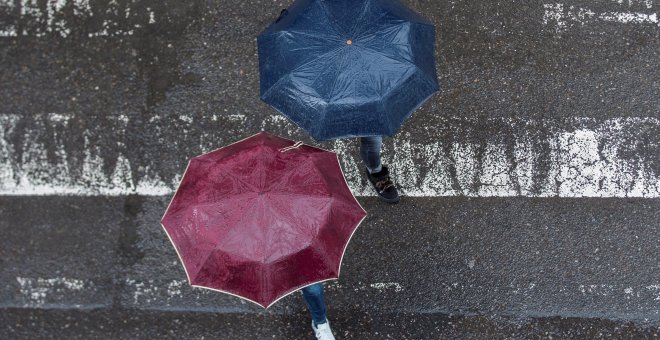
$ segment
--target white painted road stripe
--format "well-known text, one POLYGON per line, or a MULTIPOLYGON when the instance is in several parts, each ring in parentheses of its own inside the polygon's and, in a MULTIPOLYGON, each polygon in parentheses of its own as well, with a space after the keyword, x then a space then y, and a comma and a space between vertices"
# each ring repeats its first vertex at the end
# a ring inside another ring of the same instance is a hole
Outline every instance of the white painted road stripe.
MULTIPOLYGON (((649 13, 633 12, 617 12, 613 11, 607 12, 596 12, 588 8, 579 7, 560 3, 544 4, 544 13, 543 22, 544 26, 550 27, 554 26, 556 31, 559 32, 566 30, 569 26, 576 26, 580 27, 586 24, 599 21, 632 24, 647 24, 660 25, 656 14, 652 9, 652 2, 642 1, 644 2, 636 5, 647 8, 649 13)), ((633 5, 631 0, 628 5, 633 5)))
MULTIPOLYGON (((90 280, 61 277, 40 278, 16 277, 18 294, 11 303, 4 302, 0 307, 34 307, 45 308, 62 305, 57 301, 75 299, 81 301, 85 298, 96 293, 99 288, 90 280)), ((131 301, 124 301, 128 305, 145 309, 157 309, 163 305, 170 306, 185 300, 184 295, 189 296, 194 292, 198 301, 206 300, 214 292, 189 286, 186 280, 173 280, 169 281, 155 280, 142 281, 128 278, 124 281, 126 290, 132 295, 131 301)), ((660 284, 656 283, 624 286, 607 284, 581 283, 577 282, 565 285, 560 289, 578 292, 582 295, 596 299, 601 299, 606 297, 610 299, 617 298, 660 301, 660 284)), ((398 294, 406 290, 401 284, 394 282, 376 282, 350 287, 354 290, 367 291, 376 291, 380 294, 398 294)), ((534 282, 523 285, 509 286, 508 291, 512 294, 528 295, 543 288, 534 282)), ((448 295, 452 291, 469 289, 461 283, 454 283, 441 288, 447 290, 448 295)), ((328 291, 337 291, 345 288, 338 282, 332 281, 325 286, 328 291)), ((84 307, 83 303, 70 306, 76 308, 84 307)), ((197 308, 190 306, 184 306, 188 310, 196 310, 197 308)))
MULTIPOLYGON (((71 34, 73 24, 63 19, 66 5, 71 6, 76 17, 92 17, 94 10, 89 0, 48 0, 44 7, 42 0, 20 0, 18 3, 20 19, 28 19, 34 22, 46 22, 46 25, 34 25, 34 27, 24 27, 20 33, 14 25, 0 26, 0 37, 33 36, 41 37, 54 32, 65 38, 71 34)), ((120 36, 133 35, 134 31, 156 22, 154 11, 149 7, 134 6, 130 3, 120 3, 113 1, 101 6, 96 5, 97 12, 100 7, 115 14, 115 18, 105 19, 102 22, 98 31, 88 33, 88 37, 103 36, 120 36), (132 23, 138 21, 141 23, 122 24, 121 21, 130 19, 132 23)), ((0 0, 0 9, 8 13, 14 12, 18 2, 14 0, 0 0)))
MULTIPOLYGON (((627 7, 638 11, 615 11, 597 12, 589 8, 560 3, 553 3, 543 4, 544 14, 542 22, 545 27, 553 28, 558 32, 564 31, 570 26, 583 26, 588 23, 600 21, 633 24, 649 24, 660 25, 657 15, 653 10, 653 0, 612 0, 612 7, 627 7)), ((24 27, 20 33, 12 23, 0 27, 0 37, 15 37, 19 35, 40 37, 54 32, 65 38, 71 34, 71 23, 64 20, 62 14, 67 4, 67 0, 52 0, 47 2, 46 6, 41 6, 41 0, 19 0, 18 4, 19 8, 19 17, 23 20, 27 19, 32 22, 46 22, 46 25, 34 25, 30 27, 24 27)), ((114 35, 119 36, 133 35, 135 30, 141 29, 156 22, 154 12, 149 6, 145 9, 127 4, 120 5, 114 1, 106 5, 116 14, 116 18, 107 18, 103 20, 101 27, 98 31, 88 33, 89 37, 114 35), (127 19, 140 22, 127 25, 120 22, 127 19)), ((80 17, 91 17, 93 12, 89 0, 70 0, 69 4, 73 9, 73 15, 80 17)), ((13 0, 0 0, 0 9, 7 13, 15 12, 17 2, 13 0)))
MULTIPOLYGON (((653 198, 660 197, 660 178, 648 157, 635 156, 636 148, 643 144, 637 133, 641 130, 660 126, 660 120, 653 118, 618 118, 600 123, 565 131, 558 129, 545 138, 545 158, 541 158, 538 142, 525 135, 515 136, 514 155, 507 156, 507 146, 497 140, 487 140, 484 152, 478 152, 479 146, 466 141, 460 141, 449 144, 441 139, 422 144, 413 142, 401 134, 394 138, 392 147, 384 149, 384 163, 388 164, 403 195, 423 197, 448 196, 493 197, 636 197, 653 198), (633 156, 620 157, 622 148, 633 156), (539 172, 540 162, 544 162, 545 171, 539 172), (455 169, 455 176, 450 176, 451 169, 455 169)), ((112 175, 103 175, 101 153, 87 142, 81 147, 85 156, 80 169, 71 169, 67 161, 67 152, 63 145, 55 145, 57 161, 48 160, 45 146, 39 142, 39 131, 28 132, 35 135, 26 136, 20 159, 14 155, 16 147, 9 140, 21 116, 0 114, 0 195, 93 195, 114 196, 131 194, 148 195, 171 195, 180 178, 160 178, 148 175, 142 178, 133 178, 131 168, 142 164, 131 164, 124 155, 118 155, 112 175)), ((358 197, 375 195, 363 178, 361 161, 356 157, 356 141, 338 140, 332 145, 339 155, 349 186, 358 197)), ((51 138, 57 139, 57 130, 65 128, 69 118, 61 114, 49 114, 44 118, 54 125, 54 134, 51 138)), ((269 126, 287 127, 280 117, 273 115, 269 126)), ((146 174, 155 173, 152 169, 144 169, 146 174)), ((237 115, 229 115, 227 119, 235 119, 237 115)))

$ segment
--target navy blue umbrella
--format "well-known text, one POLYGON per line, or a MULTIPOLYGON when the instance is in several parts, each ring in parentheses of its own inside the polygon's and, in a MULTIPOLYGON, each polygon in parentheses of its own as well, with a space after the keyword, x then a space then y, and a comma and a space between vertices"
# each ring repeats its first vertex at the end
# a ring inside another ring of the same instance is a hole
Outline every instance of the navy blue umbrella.
POLYGON ((393 135, 410 115, 439 88, 436 77, 434 52, 435 28, 431 23, 395 0, 297 0, 288 10, 284 10, 278 19, 258 36, 261 98, 305 130, 317 140, 376 135, 393 135))

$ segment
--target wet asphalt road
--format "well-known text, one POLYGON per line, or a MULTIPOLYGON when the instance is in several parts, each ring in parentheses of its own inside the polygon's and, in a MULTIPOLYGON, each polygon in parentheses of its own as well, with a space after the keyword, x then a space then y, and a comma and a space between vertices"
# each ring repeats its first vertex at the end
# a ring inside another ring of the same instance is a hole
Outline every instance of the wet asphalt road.
MULTIPOLYGON (((168 313, 132 310, 110 311, 66 311, 11 309, 0 315, 0 320, 5 326, 0 332, 3 337, 35 339, 35 335, 45 338, 47 334, 58 334, 57 338, 74 339, 150 339, 157 338, 171 339, 314 339, 305 314, 264 316, 237 314, 172 312, 168 313)), ((619 339, 653 339, 658 337, 658 329, 638 327, 635 323, 593 319, 551 317, 515 320, 499 317, 399 313, 393 314, 367 313, 348 310, 343 314, 334 317, 335 336, 339 339, 507 339, 515 338, 540 339, 567 339, 571 338, 592 339, 600 338, 619 339)))
MULTIPOLYGON (((539 160, 526 190, 517 187, 512 197, 478 197, 483 182, 461 180, 459 162, 447 169, 457 195, 438 197, 406 197, 396 206, 385 206, 372 197, 358 198, 369 214, 348 247, 340 282, 328 285, 329 316, 339 338, 367 339, 498 338, 657 338, 660 325, 660 199, 652 195, 645 198, 600 197, 588 198, 544 197, 547 178, 559 183, 566 179, 552 172, 552 137, 564 130, 589 131, 623 118, 636 122, 611 137, 623 139, 616 154, 635 169, 660 174, 660 32, 657 1, 471 2, 406 1, 437 25, 438 74, 442 90, 411 117, 396 137, 386 141, 386 152, 399 141, 422 144, 432 140, 476 145, 477 169, 487 166, 490 141, 500 141, 512 162, 517 136, 525 135, 539 160), (638 22, 615 13, 643 13, 638 22)), ((276 112, 259 100, 255 36, 288 4, 280 1, 142 1, 101 2, 67 1, 61 6, 42 1, 0 1, 0 116, 13 124, 1 126, 2 185, 19 181, 23 175, 37 182, 80 183, 85 195, 0 196, 0 338, 212 338, 231 339, 254 338, 301 339, 312 337, 300 295, 289 296, 266 312, 234 298, 187 287, 181 265, 158 223, 170 195, 95 194, 98 182, 113 177, 123 158, 131 175, 117 178, 114 185, 133 186, 142 178, 160 178, 171 187, 189 157, 264 130, 316 144, 303 131, 276 117, 276 112), (98 180, 83 170, 90 153, 99 157, 98 180), (40 145, 46 153, 35 153, 34 145, 40 145)), ((418 157, 410 160, 423 174, 431 170, 418 157)), ((349 158, 357 159, 357 151, 351 143, 349 158)), ((521 174, 508 168, 501 171, 515 177, 521 174)))
MULTIPOLYGON (((658 331, 657 292, 645 283, 657 280, 657 259, 648 251, 656 248, 660 201, 645 199, 596 199, 458 198, 452 199, 404 198, 400 204, 390 207, 370 197, 359 200, 370 213, 350 243, 342 267, 342 280, 327 285, 329 316, 349 338, 370 338, 365 335, 379 331, 394 338, 473 337, 544 337, 546 332, 559 336, 595 334, 650 337, 658 331)), ((161 208, 168 199, 133 196, 110 198, 71 197, 54 200, 50 197, 1 198, 3 267, 0 277, 5 284, 0 296, 6 311, 7 332, 26 335, 59 332, 57 319, 84 317, 67 332, 103 337, 116 331, 123 336, 149 336, 155 320, 174 337, 214 334, 204 326, 197 334, 187 321, 171 326, 168 318, 190 320, 201 317, 194 325, 210 325, 211 329, 226 332, 228 338, 281 336, 287 338, 305 337, 308 318, 300 295, 288 296, 267 311, 233 297, 188 287, 177 257, 158 223, 161 208), (109 326, 130 318, 131 329, 109 326), (225 318, 232 321, 216 324, 210 321, 225 318)))

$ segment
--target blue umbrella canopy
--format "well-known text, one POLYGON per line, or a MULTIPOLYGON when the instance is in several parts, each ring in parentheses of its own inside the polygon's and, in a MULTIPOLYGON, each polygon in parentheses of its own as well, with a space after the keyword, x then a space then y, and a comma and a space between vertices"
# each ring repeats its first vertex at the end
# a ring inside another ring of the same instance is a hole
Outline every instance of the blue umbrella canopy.
POLYGON ((298 0, 288 9, 283 11, 279 18, 258 36, 261 99, 275 108, 318 140, 377 135, 393 135, 407 118, 427 99, 438 90, 434 53, 435 28, 430 22, 395 0, 298 0))

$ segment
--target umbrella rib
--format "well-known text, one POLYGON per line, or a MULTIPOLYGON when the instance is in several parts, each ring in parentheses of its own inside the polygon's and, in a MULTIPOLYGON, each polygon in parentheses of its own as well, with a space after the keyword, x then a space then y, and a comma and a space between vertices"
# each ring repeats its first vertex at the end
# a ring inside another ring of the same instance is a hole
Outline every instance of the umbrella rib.
POLYGON ((290 74, 300 70, 302 68, 319 59, 323 59, 327 58, 327 56, 343 48, 345 46, 340 45, 336 47, 327 52, 320 55, 302 64, 297 66, 288 73, 290 74))
MULTIPOLYGON (((231 177, 235 178, 242 183, 248 187, 253 188, 255 187, 253 185, 243 180, 233 172, 233 168, 229 164, 225 162, 220 162, 226 158, 237 155, 237 153, 232 154, 224 155, 221 159, 211 160, 203 158, 194 157, 193 159, 206 163, 214 163, 212 167, 220 168, 224 168, 227 175, 231 175, 231 177)), ((215 150, 225 149, 227 146, 215 150)), ((216 183, 222 183, 220 182, 213 182, 216 183)))
MULTIPOLYGON (((407 63, 414 65, 427 80, 433 83, 437 82, 436 80, 429 78, 428 74, 421 69, 415 62, 414 60, 402 60, 396 57, 397 56, 392 56, 384 54, 380 51, 374 49, 370 47, 362 45, 361 47, 388 58, 392 60, 400 62, 407 63)), ((425 25, 429 26, 429 24, 415 22, 411 22, 411 25, 425 25)), ((409 46, 411 45, 392 43, 387 43, 390 45, 409 46)), ((399 30, 403 29, 404 26, 400 26, 399 30)), ((434 28, 431 24, 430 26, 434 28)))
POLYGON ((351 30, 351 36, 356 36, 356 31, 367 12, 367 9, 370 3, 370 1, 364 1, 364 4, 361 10, 360 9, 360 14, 355 22, 355 23, 351 30))
MULTIPOLYGON (((381 57, 398 63, 407 64, 413 66, 417 69, 418 69, 414 63, 408 62, 404 62, 402 61, 384 54, 382 54, 378 51, 367 47, 361 46, 360 48, 376 54, 376 55, 381 57)), ((356 89, 357 88, 353 88, 354 94, 353 92, 353 97, 357 97, 357 93, 355 93, 356 89)), ((398 85, 401 81, 400 79, 391 87, 394 87, 398 85)), ((382 101, 382 96, 380 98, 382 101)), ((379 95, 380 97, 380 92, 379 95)))
POLYGON ((288 31, 284 31, 290 33, 295 34, 312 37, 313 38, 320 38, 322 37, 331 40, 339 42, 340 42, 344 41, 336 36, 334 36, 327 34, 322 34, 322 33, 318 35, 301 31, 295 30, 292 30, 288 31))
POLYGON ((434 79, 429 78, 428 74, 421 69, 418 65, 414 63, 414 61, 405 60, 401 60, 393 56, 387 55, 377 50, 364 46, 360 47, 371 51, 378 54, 383 57, 393 61, 410 64, 426 78, 426 80, 433 82, 431 83, 435 83, 434 79))
MULTIPOLYGON (((335 97, 336 93, 335 89, 337 89, 337 84, 339 81, 340 77, 338 76, 339 77, 334 77, 332 88, 333 89, 332 93, 333 95, 329 98, 328 102, 331 103, 335 101, 335 97)), ((344 53, 340 56, 339 71, 343 70, 345 66, 348 59, 349 53, 344 53)), ((321 74, 319 74, 315 80, 319 78, 321 74)), ((353 97, 355 97, 355 93, 354 92, 353 97)), ((353 89, 355 90, 355 86, 353 89)), ((325 119, 325 114, 324 117, 325 119)))
MULTIPOLYGON (((330 205, 329 209, 326 210, 326 218, 329 218, 333 211, 336 206, 336 202, 333 198, 328 204, 330 205)), ((328 256, 323 256, 323 260, 326 267, 327 268, 332 268, 332 270, 339 269, 332 266, 332 259, 328 256)), ((319 245, 326 253, 327 254, 328 253, 327 248, 327 243, 319 243, 319 245)))
MULTIPOLYGON (((365 31, 360 33, 359 36, 356 32, 356 40, 363 37, 364 35, 369 34, 373 34, 373 31, 367 30, 365 31)), ((371 20, 372 23, 374 23, 379 20, 386 16, 387 16, 388 13, 387 12, 383 12, 380 16, 375 19, 371 20)), ((372 27, 371 25, 370 28, 376 28, 376 33, 378 30, 377 26, 375 23, 372 27)))
MULTIPOLYGON (((249 199, 254 197, 254 193, 248 192, 242 192, 244 193, 235 194, 231 194, 231 196, 227 196, 226 199, 229 200, 234 200, 238 198, 242 198, 242 196, 248 196, 249 199)), ((209 202, 197 203, 191 206, 194 207, 202 207, 217 206, 217 205, 219 201, 215 201, 213 202, 209 202)))
POLYGON ((368 50, 377 54, 378 55, 388 59, 394 61, 401 63, 406 63, 410 64, 415 65, 414 62, 407 60, 402 60, 392 56, 382 53, 382 51, 379 51, 370 47, 365 46, 361 46, 359 47, 368 50))
MULTIPOLYGON (((352 94, 353 98, 357 98, 358 93, 357 92, 357 86, 354 85, 356 84, 353 84, 352 89, 352 94)), ((348 59, 347 57, 346 59, 348 59)))
POLYGON ((240 177, 240 176, 235 173, 233 168, 229 167, 227 169, 227 174, 232 176, 231 177, 233 178, 244 184, 245 186, 254 190, 255 188, 254 184, 247 182, 240 177))
MULTIPOLYGON (((215 244, 208 254, 208 255, 202 263, 200 270, 204 267, 209 260, 213 252, 220 250, 223 245, 223 240, 227 233, 226 232, 221 234, 216 235, 218 238, 215 244)), ((238 225, 245 222, 247 217, 254 217, 250 214, 244 213, 239 217, 239 219, 233 224, 238 225)), ((247 261, 252 261, 254 260, 236 253, 232 252, 231 255, 235 257, 238 256, 247 261)), ((254 205, 254 201, 248 206, 253 207, 254 205)), ((245 211, 253 210, 245 208, 245 211)))
POLYGON ((270 193, 270 195, 275 196, 284 196, 288 197, 305 198, 330 198, 334 196, 330 195, 310 194, 306 194, 287 192, 281 192, 279 193, 270 193))
MULTIPOLYGON (((366 45, 361 45, 360 47, 367 49, 368 49, 379 54, 380 55, 384 55, 385 57, 385 54, 381 51, 376 50, 366 45)), ((386 45, 390 45, 411 46, 406 44, 401 44, 385 42, 386 45)), ((397 34, 407 26, 404 25, 399 25, 397 28, 397 34)), ((390 57, 390 58, 401 62, 402 61, 393 57, 390 57)), ((412 62, 407 60, 404 62, 408 62, 410 63, 412 62)))
POLYGON ((283 76, 276 82, 264 93, 262 97, 265 98, 270 94, 270 92, 292 74, 298 71, 302 68, 321 58, 325 58, 329 55, 341 49, 343 47, 341 45, 315 58, 309 60, 302 64, 297 66, 283 76))
MULTIPOLYGON (((290 225, 296 225, 301 226, 293 217, 285 213, 287 211, 281 211, 277 205, 269 205, 269 210, 271 213, 271 215, 277 215, 281 217, 290 225)), ((334 197, 321 197, 327 199, 323 205, 319 210, 324 211, 326 216, 331 213, 332 209, 331 208, 334 202, 334 197), (326 209, 329 205, 331 209, 326 209)), ((262 264, 271 263, 273 260, 267 261, 269 253, 264 255, 262 259, 262 264)), ((271 238, 272 234, 268 234, 268 239, 266 240, 266 244, 269 245, 273 244, 273 238, 271 238)), ((310 241, 304 246, 306 247, 313 243, 310 241)), ((283 241, 280 239, 276 240, 281 243, 283 241)), ((281 236, 281 234, 277 234, 274 236, 281 236)), ((308 227, 308 224, 304 225, 308 227)), ((308 199, 310 198, 306 197, 308 199)))
MULTIPOLYGON (((199 266, 197 271, 194 276, 190 275, 191 279, 197 275, 204 267, 211 257, 214 252, 218 250, 222 241, 221 241, 224 236, 226 236, 226 231, 221 233, 215 234, 216 239, 216 243, 204 258, 204 260, 199 262, 202 264, 199 266)), ((243 213, 235 223, 238 224, 244 222, 246 218, 250 216, 250 214, 243 213)), ((254 205, 254 202, 250 202, 251 203, 245 206, 245 211, 251 210, 246 207, 250 207, 254 205)), ((239 256, 241 255, 232 252, 232 256, 239 256)), ((251 260, 244 257, 242 258, 246 260, 251 260)), ((213 204, 203 205, 206 206, 210 206, 213 204)))
MULTIPOLYGON (((323 172, 320 170, 325 168, 324 167, 320 167, 317 163, 316 158, 313 158, 312 160, 314 167, 318 170, 316 171, 323 172)), ((342 172, 341 167, 338 162, 338 158, 336 158, 336 155, 334 155, 337 160, 337 163, 333 163, 333 165, 337 166, 337 167, 342 178, 344 177, 342 172)), ((327 182, 327 177, 322 177, 323 181, 329 186, 327 187, 332 187, 328 181, 327 182)), ((348 188, 347 184, 344 179, 344 181, 340 183, 339 187, 345 186, 345 188, 348 188)), ((335 189, 334 192, 335 194, 340 192, 340 190, 335 189)), ((350 189, 348 189, 349 191, 350 193, 350 189)), ((336 196, 331 196, 334 197, 336 196)))
MULTIPOLYGON (((261 186, 257 189, 260 191, 264 190, 263 189, 263 182, 265 182, 266 177, 265 173, 268 167, 266 163, 266 158, 264 157, 259 157, 258 160, 259 158, 258 166, 256 166, 259 168, 254 170, 256 171, 258 175, 260 180, 258 184, 261 186)), ((265 146, 265 140, 263 140, 261 145, 260 146, 260 147, 262 151, 265 146)))
MULTIPOLYGON (((296 192, 284 191, 280 193, 276 192, 273 192, 273 190, 280 190, 287 189, 281 187, 276 184, 271 187, 269 187, 269 191, 274 195, 297 195, 309 197, 329 197, 331 196, 326 196, 314 194, 312 195, 306 193, 304 194, 296 192)), ((313 155, 309 155, 311 156, 305 158, 303 162, 298 164, 297 167, 298 168, 309 163, 316 169, 318 173, 324 173, 318 167, 314 159, 315 159, 313 155)), ((324 178, 321 176, 322 180, 324 178)), ((281 183, 281 181, 277 183, 281 183)))
POLYGON ((335 23, 333 19, 333 17, 330 11, 326 8, 324 3, 322 2, 324 1, 320 1, 316 2, 318 3, 324 12, 325 12, 328 19, 337 36, 342 36, 342 33, 335 23))

